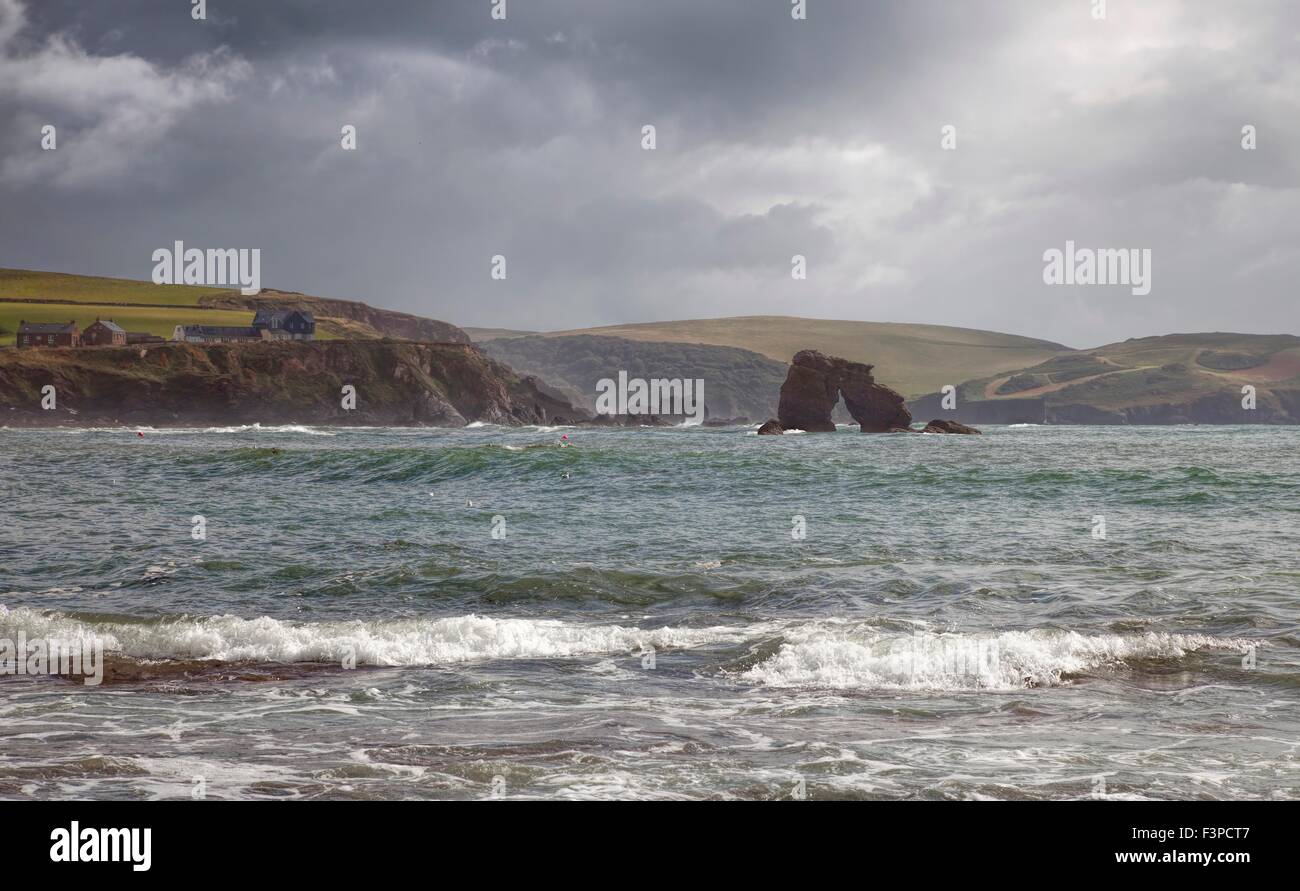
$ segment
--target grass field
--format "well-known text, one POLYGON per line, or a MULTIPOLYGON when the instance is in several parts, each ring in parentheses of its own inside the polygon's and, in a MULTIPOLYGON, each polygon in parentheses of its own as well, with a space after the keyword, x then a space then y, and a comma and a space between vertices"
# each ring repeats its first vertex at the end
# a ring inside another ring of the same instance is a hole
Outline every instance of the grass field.
POLYGON ((91 303, 132 303, 158 305, 196 306, 201 297, 230 291, 228 287, 208 287, 184 285, 156 285, 148 281, 138 281, 29 270, 0 269, 0 299, 58 300, 91 303))
POLYGON ((937 390, 942 386, 1033 365, 1072 350, 1059 344, 1009 334, 943 326, 815 319, 775 316, 753 316, 622 325, 571 331, 548 332, 548 336, 582 333, 622 337, 635 340, 703 343, 744 348, 786 363, 801 349, 817 349, 827 354, 876 365, 874 374, 880 382, 910 396, 937 390))
MULTIPOLYGON (((0 269, 0 345, 14 345, 19 322, 65 322, 74 319, 82 330, 98 318, 111 319, 129 331, 144 332, 171 339, 176 324, 200 324, 230 326, 250 326, 253 316, 252 310, 214 309, 199 306, 200 300, 211 295, 229 294, 230 288, 177 285, 156 285, 148 282, 30 270, 0 269), (143 306, 113 305, 124 304, 144 304, 143 306), (64 301, 50 303, 36 301, 64 301)), ((377 337, 379 333, 348 321, 318 318, 317 340, 377 337)))
POLYGON ((170 339, 177 324, 201 324, 231 326, 246 326, 251 324, 253 316, 252 312, 175 307, 139 307, 97 306, 93 304, 55 304, 0 302, 0 344, 14 345, 20 319, 32 322, 65 322, 74 319, 82 330, 98 318, 111 319, 128 331, 146 332, 170 339))

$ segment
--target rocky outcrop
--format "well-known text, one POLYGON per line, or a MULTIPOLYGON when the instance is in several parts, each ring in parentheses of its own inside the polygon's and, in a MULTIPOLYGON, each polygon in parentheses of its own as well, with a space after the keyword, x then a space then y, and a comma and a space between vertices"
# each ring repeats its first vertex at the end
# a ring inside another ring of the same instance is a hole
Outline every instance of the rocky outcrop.
POLYGON ((952 420, 934 419, 929 422, 921 432, 926 433, 967 434, 982 434, 980 430, 952 420))
POLYGON ((770 419, 760 426, 757 432, 758 435, 782 435, 784 432, 784 428, 776 419, 770 419))
POLYGON ((778 415, 780 425, 786 429, 799 429, 808 432, 834 432, 832 413, 841 395, 849 413, 863 432, 885 432, 897 429, 909 429, 911 415, 901 394, 876 382, 871 374, 873 366, 828 356, 814 350, 804 350, 795 355, 785 381, 781 388, 778 415))
POLYGON ((589 418, 533 377, 521 377, 469 344, 378 341, 280 342, 239 344, 168 344, 152 347, 10 350, 0 351, 0 424, 39 426, 62 425, 176 425, 279 424, 461 426, 474 421, 503 424, 549 424, 582 422, 589 418), (41 409, 43 386, 53 384, 58 404, 52 411, 41 409), (355 387, 355 409, 343 408, 344 388, 355 387))

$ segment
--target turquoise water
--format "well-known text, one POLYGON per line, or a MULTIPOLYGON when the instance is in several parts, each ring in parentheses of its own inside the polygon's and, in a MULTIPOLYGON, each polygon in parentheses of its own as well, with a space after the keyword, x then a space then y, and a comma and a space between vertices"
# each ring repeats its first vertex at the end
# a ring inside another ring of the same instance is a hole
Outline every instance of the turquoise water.
POLYGON ((995 427, 981 437, 832 434, 756 438, 752 429, 334 429, 290 427, 192 430, 0 430, 7 485, 0 536, 0 636, 99 640, 109 652, 110 674, 98 687, 59 677, 0 676, 0 798, 292 797, 1037 798, 1295 798, 1300 784, 1300 564, 1300 429, 1253 427, 995 427))

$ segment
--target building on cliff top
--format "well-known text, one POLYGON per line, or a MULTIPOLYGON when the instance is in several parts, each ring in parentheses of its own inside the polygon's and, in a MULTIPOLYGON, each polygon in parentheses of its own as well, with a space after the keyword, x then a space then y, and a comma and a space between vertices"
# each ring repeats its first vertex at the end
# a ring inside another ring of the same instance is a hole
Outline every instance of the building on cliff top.
POLYGON ((313 314, 308 311, 290 309, 286 310, 258 310, 251 326, 176 325, 173 336, 174 341, 197 343, 214 343, 271 340, 314 340, 315 322, 313 314))
POLYGON ((127 341, 127 332, 111 320, 102 320, 97 318, 95 322, 88 326, 81 334, 81 345, 92 346, 107 345, 118 346, 125 345, 127 341))
POLYGON ((281 309, 277 310, 258 310, 255 316, 252 327, 266 331, 266 336, 272 339, 313 340, 315 329, 314 315, 309 311, 290 309, 281 309))
POLYGON ((265 339, 264 329, 252 327, 234 326, 178 325, 174 328, 173 341, 195 343, 219 343, 260 341, 265 339))
POLYGON ((47 347, 75 347, 81 344, 80 330, 74 320, 64 323, 31 323, 21 320, 19 326, 16 339, 17 348, 47 347))

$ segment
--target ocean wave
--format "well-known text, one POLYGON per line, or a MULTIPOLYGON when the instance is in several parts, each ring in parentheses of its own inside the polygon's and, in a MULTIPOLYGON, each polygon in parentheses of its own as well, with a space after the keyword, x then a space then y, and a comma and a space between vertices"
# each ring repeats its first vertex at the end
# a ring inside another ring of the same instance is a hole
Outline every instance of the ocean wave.
POLYGON ((452 618, 293 623, 266 617, 247 619, 229 615, 142 621, 116 620, 83 620, 58 612, 0 606, 0 637, 14 639, 20 629, 28 639, 100 640, 106 652, 142 660, 208 660, 222 662, 340 662, 351 656, 359 666, 428 666, 494 659, 536 659, 639 652, 645 647, 678 649, 740 641, 747 632, 740 626, 642 628, 565 622, 557 620, 510 618, 499 619, 471 614, 452 618))
POLYGON ((319 436, 337 436, 335 432, 298 424, 289 424, 264 426, 258 423, 244 425, 197 427, 177 427, 127 426, 66 428, 53 428, 61 432, 78 433, 116 433, 158 435, 233 434, 250 432, 280 434, 299 434, 319 436))
MULTIPOLYGON (((486 474, 516 479, 520 473, 552 474, 582 460, 597 461, 608 452, 563 448, 554 440, 516 444, 492 442, 463 446, 300 450, 278 462, 271 460, 279 451, 249 447, 182 456, 178 462, 206 476, 220 477, 230 472, 232 466, 245 470, 250 467, 273 471, 282 478, 304 477, 316 480, 371 482, 402 482, 414 480, 431 483, 486 474)), ((636 459, 628 457, 625 462, 632 465, 636 459)))
POLYGON ((852 690, 929 690, 936 691, 1003 690, 1057 686, 1069 681, 1070 676, 1138 659, 1178 659, 1190 652, 1205 649, 1243 651, 1249 642, 1201 635, 1150 633, 1139 635, 1086 635, 1074 632, 1038 630, 977 634, 919 632, 908 635, 834 623, 813 623, 784 633, 784 642, 773 655, 743 672, 743 680, 773 687, 798 687, 852 690))

